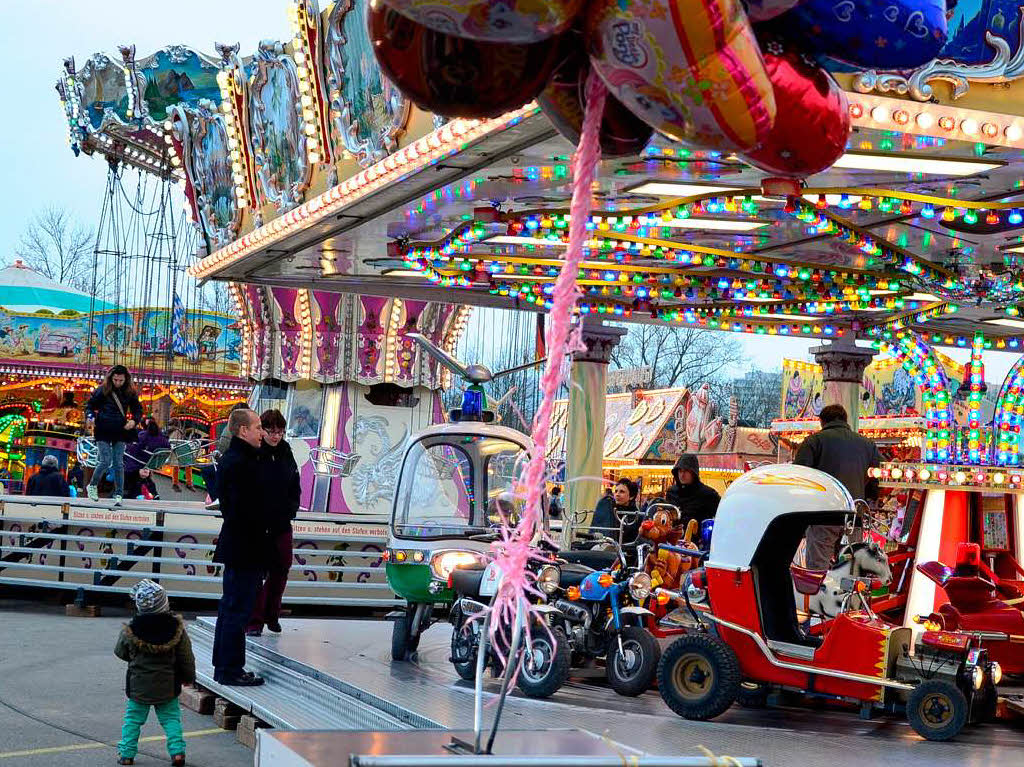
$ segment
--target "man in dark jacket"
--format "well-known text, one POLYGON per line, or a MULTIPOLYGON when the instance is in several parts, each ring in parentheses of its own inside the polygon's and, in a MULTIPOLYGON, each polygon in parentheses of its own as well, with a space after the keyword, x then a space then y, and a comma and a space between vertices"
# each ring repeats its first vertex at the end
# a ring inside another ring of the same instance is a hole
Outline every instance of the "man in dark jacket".
POLYGON ((220 511, 223 521, 213 560, 224 565, 222 595, 219 605, 213 652, 214 678, 221 684, 249 686, 262 684, 264 679, 245 670, 245 630, 272 555, 266 485, 260 451, 263 433, 259 417, 253 410, 239 409, 230 414, 227 427, 232 435, 230 446, 221 458, 218 466, 220 511))
POLYGON ((276 408, 262 413, 261 422, 264 432, 261 460, 270 515, 269 522, 274 551, 265 581, 258 595, 255 608, 247 628, 247 635, 260 636, 264 625, 273 633, 281 633, 279 618, 282 599, 293 557, 293 537, 291 523, 299 509, 301 493, 299 471, 290 446, 284 438, 287 424, 283 414, 276 408))
POLYGON ((68 497, 70 494, 68 484, 58 468, 58 459, 52 455, 46 455, 42 460, 40 470, 27 481, 26 495, 33 496, 68 497))
POLYGON ((681 513, 680 520, 684 529, 691 518, 699 523, 715 517, 720 500, 718 492, 701 481, 699 461, 696 455, 684 454, 679 457, 672 470, 674 481, 667 491, 665 497, 667 502, 678 507, 681 513))
MULTIPOLYGON (((867 469, 879 466, 881 461, 878 449, 873 441, 854 432, 849 426, 847 412, 841 405, 828 405, 820 413, 821 430, 805 439, 798 449, 794 460, 795 464, 815 468, 833 476, 845 486, 853 498, 869 501, 877 498, 877 481, 868 481, 867 469)), ((829 568, 835 555, 835 547, 843 532, 842 526, 808 526, 806 534, 806 566, 811 569, 824 570, 829 568)))

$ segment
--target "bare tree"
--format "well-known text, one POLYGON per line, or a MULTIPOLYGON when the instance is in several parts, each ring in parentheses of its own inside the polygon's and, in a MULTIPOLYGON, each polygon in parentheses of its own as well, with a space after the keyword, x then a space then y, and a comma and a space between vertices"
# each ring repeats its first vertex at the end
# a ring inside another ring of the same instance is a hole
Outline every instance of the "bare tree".
POLYGON ((768 427, 773 419, 780 417, 780 411, 782 376, 781 371, 750 370, 746 375, 733 381, 731 385, 731 395, 736 398, 739 410, 739 419, 741 424, 757 427, 768 427))
POLYGON ((610 355, 612 366, 618 368, 637 368, 648 367, 652 369, 651 388, 684 387, 691 388, 708 383, 716 394, 722 394, 729 371, 743 362, 745 358, 740 344, 727 333, 692 328, 642 324, 622 325, 629 331, 610 355))
POLYGON ((201 310, 219 314, 235 314, 235 305, 227 282, 212 281, 200 288, 200 306, 201 310))
POLYGON ((92 292, 92 271, 95 239, 93 231, 74 219, 68 211, 62 208, 50 206, 37 213, 29 223, 15 251, 17 257, 28 267, 57 282, 87 293, 92 292))

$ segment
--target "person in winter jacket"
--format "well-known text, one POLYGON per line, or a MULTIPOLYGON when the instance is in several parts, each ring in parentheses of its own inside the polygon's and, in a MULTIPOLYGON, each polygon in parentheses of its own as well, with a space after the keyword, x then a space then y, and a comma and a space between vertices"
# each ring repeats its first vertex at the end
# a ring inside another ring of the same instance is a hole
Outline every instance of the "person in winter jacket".
POLYGON ((142 408, 127 368, 122 365, 115 365, 109 371, 102 385, 95 390, 86 404, 86 415, 93 420, 94 436, 98 453, 97 463, 91 480, 87 488, 88 496, 93 501, 98 500, 98 482, 113 467, 114 483, 114 502, 120 504, 124 490, 124 471, 123 456, 126 443, 135 442, 137 438, 136 426, 142 417, 142 408))
POLYGON ((139 436, 138 441, 126 446, 124 454, 124 465, 125 487, 126 493, 129 498, 135 498, 141 494, 141 472, 153 455, 159 450, 170 450, 170 441, 161 431, 159 425, 155 419, 150 419, 139 436))
POLYGON ((245 632, 267 570, 274 559, 271 525, 270 493, 265 475, 266 466, 261 451, 263 431, 259 416, 250 409, 239 409, 230 413, 227 426, 232 436, 230 448, 221 456, 218 467, 219 507, 223 522, 212 561, 225 565, 223 571, 222 596, 219 603, 212 658, 215 682, 227 685, 250 686, 262 684, 263 678, 245 670, 245 632))
POLYGON ((281 633, 281 627, 279 622, 281 603, 293 557, 293 536, 291 522, 296 516, 300 502, 300 488, 299 471, 289 443, 284 439, 286 420, 279 410, 271 409, 261 415, 261 424, 263 429, 262 464, 270 513, 269 530, 273 540, 273 555, 268 565, 268 573, 256 601, 256 605, 247 625, 247 634, 257 636, 261 635, 264 624, 272 633, 281 633))
POLYGON ((26 495, 35 496, 69 497, 70 493, 68 484, 58 468, 58 459, 52 455, 47 455, 41 460, 41 469, 28 480, 26 491, 26 495))
MULTIPOLYGON (((821 430, 805 439, 801 444, 794 458, 794 463, 823 471, 839 480, 855 499, 871 501, 878 498, 878 480, 868 478, 868 469, 879 466, 881 458, 877 445, 871 440, 852 430, 849 425, 847 412, 843 406, 834 403, 822 409, 819 415, 821 430)), ((836 546, 843 535, 843 526, 813 525, 807 528, 805 564, 810 569, 827 571, 836 555, 836 546)))
POLYGON ((145 578, 132 589, 137 614, 128 625, 123 626, 114 650, 115 655, 128 663, 125 692, 127 697, 121 740, 118 745, 119 764, 132 765, 137 752, 140 731, 152 706, 166 735, 166 743, 172 765, 184 766, 186 745, 183 735, 178 697, 184 684, 195 681, 195 662, 190 640, 180 616, 170 613, 167 594, 159 584, 145 578))
POLYGON ((679 457, 672 470, 674 481, 665 494, 665 500, 680 509, 680 520, 684 530, 690 519, 694 519, 699 523, 715 517, 720 500, 718 492, 700 481, 700 470, 698 456, 691 454, 684 454, 679 457))

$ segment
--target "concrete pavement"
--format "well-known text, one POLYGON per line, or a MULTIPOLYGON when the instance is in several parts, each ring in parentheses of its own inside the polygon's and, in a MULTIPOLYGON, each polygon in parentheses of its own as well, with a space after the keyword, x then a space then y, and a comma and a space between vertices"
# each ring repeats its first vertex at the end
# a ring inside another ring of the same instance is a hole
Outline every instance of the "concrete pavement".
MULTIPOLYGON (((114 765, 124 703, 124 679, 126 664, 113 656, 113 647, 121 624, 130 618, 127 610, 118 612, 106 607, 104 618, 67 618, 60 607, 0 599, 0 767, 37 767, 59 765, 86 767, 114 765)), ((188 764, 200 767, 247 767, 253 764, 253 752, 237 743, 234 732, 217 730, 211 718, 183 709, 183 725, 188 746, 188 764)), ((169 764, 161 729, 153 713, 143 729, 137 765, 169 764)))

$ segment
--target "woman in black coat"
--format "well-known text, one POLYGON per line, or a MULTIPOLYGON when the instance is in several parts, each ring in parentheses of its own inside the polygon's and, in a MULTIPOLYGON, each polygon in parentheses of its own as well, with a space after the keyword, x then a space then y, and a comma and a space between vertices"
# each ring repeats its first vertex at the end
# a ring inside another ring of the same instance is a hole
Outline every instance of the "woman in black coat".
POLYGON ((142 407, 127 368, 122 365, 115 365, 109 371, 102 385, 95 390, 86 404, 86 417, 92 419, 94 426, 94 436, 98 455, 97 464, 87 489, 90 500, 98 500, 98 483, 108 470, 113 469, 114 479, 114 502, 121 503, 124 489, 124 451, 126 443, 137 441, 137 425, 142 417, 142 407))
POLYGON ((279 410, 272 409, 263 413, 260 419, 264 434, 260 455, 261 483, 269 509, 268 525, 273 544, 273 556, 267 569, 267 575, 259 594, 247 627, 247 635, 260 636, 265 625, 273 634, 281 631, 279 620, 282 599, 293 557, 293 535, 291 523, 299 510, 301 492, 299 470, 290 446, 285 439, 286 420, 279 410))

